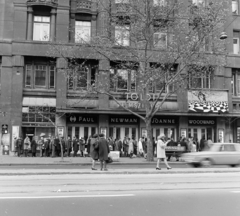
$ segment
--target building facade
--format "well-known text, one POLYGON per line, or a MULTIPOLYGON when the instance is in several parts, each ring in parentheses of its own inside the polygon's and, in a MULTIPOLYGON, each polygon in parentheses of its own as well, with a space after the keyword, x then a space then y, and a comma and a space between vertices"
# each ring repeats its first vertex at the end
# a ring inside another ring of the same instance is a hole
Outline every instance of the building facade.
MULTIPOLYGON (((96 2, 89 0, 0 0, 0 53, 1 75, 1 96, 0 101, 1 109, 0 122, 3 128, 7 129, 7 135, 2 142, 10 144, 10 151, 14 151, 14 138, 20 136, 39 136, 42 132, 47 136, 53 136, 57 133, 66 136, 88 137, 93 134, 102 132, 115 138, 132 137, 136 139, 146 135, 146 128, 144 122, 136 116, 131 115, 123 109, 108 96, 99 94, 94 97, 79 100, 76 96, 78 88, 85 88, 88 82, 75 82, 67 79, 62 71, 66 63, 62 57, 51 58, 47 53, 49 49, 49 43, 64 43, 69 45, 80 42, 82 39, 89 40, 103 30, 104 20, 99 14, 96 2), (44 116, 38 115, 40 111, 44 116)), ((153 136, 157 137, 160 133, 165 133, 168 137, 172 136, 176 141, 180 135, 196 137, 199 141, 203 135, 214 140, 240 142, 240 83, 240 50, 239 45, 240 27, 239 4, 238 0, 229 0, 229 20, 225 28, 227 34, 226 47, 228 51, 227 67, 217 70, 215 79, 209 84, 208 80, 200 80, 201 87, 209 89, 213 94, 209 94, 209 100, 214 102, 213 108, 199 107, 193 101, 197 100, 193 91, 180 92, 171 96, 164 105, 164 111, 158 112, 152 120, 153 136)), ((144 116, 144 111, 136 103, 138 96, 130 80, 125 80, 125 84, 114 84, 113 86, 120 99, 120 103, 126 103, 140 114, 144 116)), ((97 78, 101 80, 114 74, 114 70, 108 70, 112 63, 103 59, 93 58, 87 60, 89 72, 85 80, 91 81, 97 78)), ((115 35, 121 33, 121 28, 115 27, 115 35)), ((154 101, 155 96, 152 92, 148 97, 154 101)), ((117 8, 118 1, 113 1, 113 7, 117 8)), ((120 43, 128 45, 128 41, 124 40, 120 43)), ((85 48, 82 52, 87 53, 89 49, 85 48)))

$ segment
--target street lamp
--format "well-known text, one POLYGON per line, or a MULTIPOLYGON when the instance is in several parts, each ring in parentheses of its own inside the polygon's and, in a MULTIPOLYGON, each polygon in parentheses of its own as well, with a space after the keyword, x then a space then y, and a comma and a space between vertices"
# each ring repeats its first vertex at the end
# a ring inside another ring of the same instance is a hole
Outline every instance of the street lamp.
POLYGON ((224 40, 228 38, 226 37, 228 37, 226 32, 222 32, 220 35, 220 40, 224 40))

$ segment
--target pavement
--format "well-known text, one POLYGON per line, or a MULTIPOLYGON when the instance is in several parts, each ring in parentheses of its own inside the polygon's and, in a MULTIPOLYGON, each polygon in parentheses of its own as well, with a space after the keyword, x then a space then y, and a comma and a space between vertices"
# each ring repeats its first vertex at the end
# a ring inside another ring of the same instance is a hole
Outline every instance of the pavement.
MULTIPOLYGON (((184 168, 174 168, 174 164, 186 164, 182 161, 177 162, 174 158, 170 163, 173 169, 169 170, 165 169, 165 165, 161 164, 162 170, 155 170, 156 164, 156 159, 151 162, 146 161, 146 159, 142 158, 134 158, 132 159, 123 157, 118 160, 120 161, 115 161, 111 164, 108 165, 108 171, 104 171, 96 170, 98 171, 91 170, 91 157, 65 157, 63 160, 59 157, 52 158, 50 157, 19 157, 13 156, 1 155, 0 157, 0 176, 13 175, 50 175, 73 174, 180 174, 203 173, 236 173, 240 172, 240 167, 231 168, 226 166, 227 167, 216 167, 192 168, 188 167, 184 168), (49 165, 47 166, 56 165, 76 165, 76 168, 72 169, 56 169, 52 168, 44 169, 36 169, 32 168, 28 169, 20 168, 20 166, 36 166, 38 165, 49 165), (126 169, 126 165, 137 165, 137 168, 126 169), (4 167, 13 165, 14 169, 1 169, 4 166, 4 167), (150 168, 138 168, 142 165, 150 165, 150 168), (82 166, 89 166, 89 170, 84 167, 82 166)), ((97 161, 96 167, 99 168, 99 164, 97 161)))

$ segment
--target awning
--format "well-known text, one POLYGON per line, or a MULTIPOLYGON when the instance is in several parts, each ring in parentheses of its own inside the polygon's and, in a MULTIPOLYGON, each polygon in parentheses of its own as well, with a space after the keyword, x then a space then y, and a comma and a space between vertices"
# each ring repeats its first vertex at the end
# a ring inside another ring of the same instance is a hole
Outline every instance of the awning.
POLYGON ((43 106, 56 107, 56 98, 47 98, 31 97, 23 97, 23 106, 43 106))

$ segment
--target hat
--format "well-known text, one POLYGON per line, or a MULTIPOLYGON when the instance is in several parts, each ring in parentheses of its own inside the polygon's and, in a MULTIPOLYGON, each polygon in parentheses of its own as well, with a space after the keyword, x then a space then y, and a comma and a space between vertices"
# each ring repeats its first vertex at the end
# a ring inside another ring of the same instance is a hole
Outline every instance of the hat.
POLYGON ((45 133, 41 133, 40 136, 41 137, 45 136, 45 133))
POLYGON ((165 134, 161 134, 160 133, 159 138, 161 138, 165 137, 165 134))

